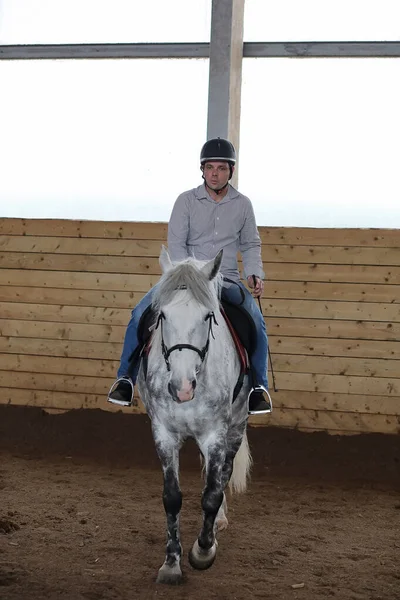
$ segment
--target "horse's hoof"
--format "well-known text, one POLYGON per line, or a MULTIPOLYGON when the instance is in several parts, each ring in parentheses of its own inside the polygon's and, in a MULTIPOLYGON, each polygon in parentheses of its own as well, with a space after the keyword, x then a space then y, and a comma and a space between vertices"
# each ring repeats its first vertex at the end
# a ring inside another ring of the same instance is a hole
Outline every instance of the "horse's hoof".
POLYGON ((182 583, 182 572, 180 567, 178 564, 172 567, 165 564, 164 563, 159 570, 156 582, 157 583, 172 585, 178 585, 182 583))
POLYGON ((203 570, 207 569, 212 566, 216 556, 217 546, 218 545, 216 539, 213 545, 209 550, 205 550, 200 547, 197 539, 189 553, 189 562, 192 567, 198 570, 203 570))
POLYGON ((228 524, 228 520, 226 516, 224 516, 221 518, 216 520, 217 531, 219 532, 224 530, 227 529, 229 522, 228 524))

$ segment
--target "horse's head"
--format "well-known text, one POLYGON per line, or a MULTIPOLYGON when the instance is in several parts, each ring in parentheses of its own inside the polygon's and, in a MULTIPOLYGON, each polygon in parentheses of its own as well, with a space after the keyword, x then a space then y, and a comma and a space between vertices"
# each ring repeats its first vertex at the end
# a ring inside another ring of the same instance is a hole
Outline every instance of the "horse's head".
POLYGON ((163 273, 154 295, 153 306, 158 314, 158 326, 163 357, 169 373, 168 390, 174 400, 178 402, 184 402, 194 399, 197 380, 207 356, 210 340, 213 336, 213 328, 217 323, 215 315, 219 310, 219 294, 221 282, 220 268, 222 257, 222 249, 212 261, 204 262, 188 259, 179 263, 173 264, 166 249, 163 247, 160 257, 160 263, 163 273))

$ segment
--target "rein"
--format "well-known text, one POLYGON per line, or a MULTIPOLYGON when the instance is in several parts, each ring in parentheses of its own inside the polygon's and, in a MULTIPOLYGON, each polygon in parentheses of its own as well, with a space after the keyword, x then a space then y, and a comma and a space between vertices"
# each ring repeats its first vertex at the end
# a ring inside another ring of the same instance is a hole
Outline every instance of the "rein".
POLYGON ((168 349, 164 342, 163 331, 163 321, 165 317, 164 313, 160 312, 155 328, 156 330, 160 324, 161 334, 161 342, 162 352, 168 372, 171 370, 169 359, 172 352, 176 350, 188 349, 194 351, 200 356, 201 362, 203 362, 206 356, 209 347, 210 335, 215 339, 212 327, 213 323, 218 326, 218 322, 216 320, 214 312, 210 312, 205 318, 204 320, 209 322, 207 341, 203 348, 201 349, 189 344, 177 344, 168 349))

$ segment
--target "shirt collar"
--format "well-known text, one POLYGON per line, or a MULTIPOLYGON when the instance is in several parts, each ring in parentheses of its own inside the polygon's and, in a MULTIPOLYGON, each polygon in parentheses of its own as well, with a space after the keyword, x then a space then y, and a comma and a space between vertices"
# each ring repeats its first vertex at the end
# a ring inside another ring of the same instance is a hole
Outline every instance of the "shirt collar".
MULTIPOLYGON (((206 199, 210 201, 215 202, 208 193, 205 184, 203 183, 195 189, 195 195, 197 199, 206 199)), ((239 196, 239 192, 230 184, 228 184, 228 189, 227 193, 224 197, 220 202, 225 202, 233 199, 239 196)))

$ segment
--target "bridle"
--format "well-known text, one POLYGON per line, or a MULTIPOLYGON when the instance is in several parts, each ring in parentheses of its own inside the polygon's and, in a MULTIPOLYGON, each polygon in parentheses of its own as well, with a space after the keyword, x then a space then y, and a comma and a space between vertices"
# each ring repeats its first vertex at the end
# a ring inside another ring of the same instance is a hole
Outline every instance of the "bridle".
POLYGON ((210 312, 205 318, 204 321, 209 323, 207 339, 206 343, 202 349, 200 349, 195 346, 188 344, 177 344, 168 349, 164 342, 163 331, 163 321, 165 320, 165 316, 163 312, 160 311, 155 328, 156 330, 160 324, 161 334, 161 344, 162 352, 168 372, 171 370, 169 359, 172 352, 176 350, 188 349, 197 353, 200 357, 202 364, 206 356, 209 347, 210 335, 215 339, 212 328, 213 323, 218 326, 218 322, 216 320, 214 312, 210 312))

